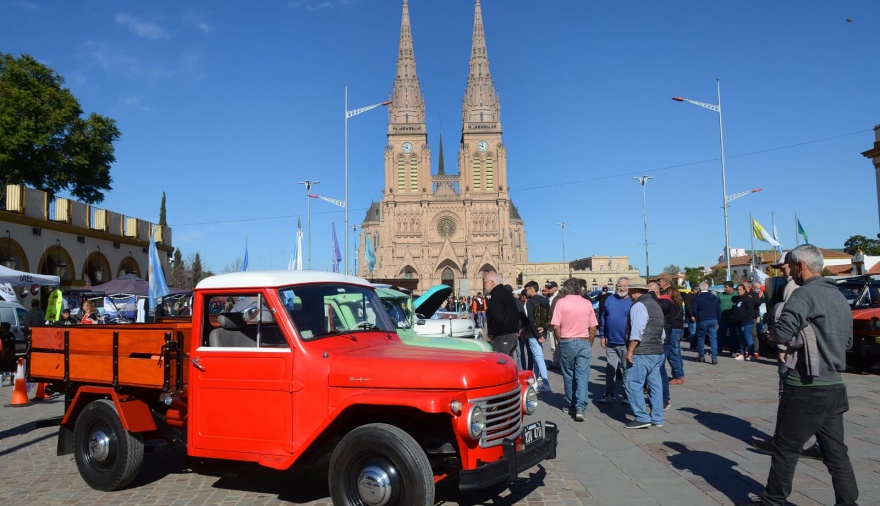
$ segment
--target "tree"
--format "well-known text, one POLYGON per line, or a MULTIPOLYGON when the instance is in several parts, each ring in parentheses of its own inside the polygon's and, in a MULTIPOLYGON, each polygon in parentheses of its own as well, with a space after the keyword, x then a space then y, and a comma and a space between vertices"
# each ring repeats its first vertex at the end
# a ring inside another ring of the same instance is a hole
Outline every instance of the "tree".
POLYGON ((0 52, 0 185, 23 184, 46 192, 52 196, 61 191, 69 191, 74 198, 90 204, 103 202, 105 192, 111 189, 110 166, 115 160, 113 143, 121 136, 114 119, 92 113, 85 119, 79 102, 68 89, 62 87, 64 78, 26 53, 19 58, 0 52))
POLYGON ((166 195, 163 190, 162 197, 160 206, 159 219, 159 225, 163 227, 167 227, 166 210, 166 195))
POLYGON ((861 250, 864 254, 874 256, 880 255, 880 240, 876 239, 869 239, 862 235, 853 235, 844 244, 844 252, 853 256, 857 251, 861 250))
POLYGON ((713 270, 707 280, 711 285, 715 285, 724 283, 727 279, 726 271, 727 273, 726 267, 724 267, 713 270))
POLYGON ((192 288, 187 284, 186 265, 182 257, 182 254, 179 248, 176 248, 173 257, 173 262, 171 274, 171 285, 178 288, 192 288))
POLYGON ((201 264, 200 254, 196 252, 191 263, 191 275, 192 289, 203 279, 208 276, 203 272, 202 262, 201 264))
POLYGON ((681 270, 679 267, 673 264, 669 264, 671 265, 665 267, 662 272, 671 276, 676 276, 680 274, 681 270))
POLYGON ((686 281, 692 286, 698 285, 700 281, 704 280, 704 269, 701 267, 685 267, 684 271, 686 281))
POLYGON ((232 262, 223 267, 220 273, 228 273, 237 272, 241 271, 241 268, 243 260, 237 256, 232 262))

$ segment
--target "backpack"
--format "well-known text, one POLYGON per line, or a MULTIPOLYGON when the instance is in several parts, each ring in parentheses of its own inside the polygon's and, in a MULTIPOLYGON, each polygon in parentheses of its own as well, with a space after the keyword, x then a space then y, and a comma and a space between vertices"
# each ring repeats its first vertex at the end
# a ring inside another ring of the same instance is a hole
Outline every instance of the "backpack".
POLYGON ((542 327, 546 330, 549 326, 551 321, 551 311, 549 306, 545 306, 540 304, 536 304, 532 309, 533 313, 533 320, 536 327, 542 327))

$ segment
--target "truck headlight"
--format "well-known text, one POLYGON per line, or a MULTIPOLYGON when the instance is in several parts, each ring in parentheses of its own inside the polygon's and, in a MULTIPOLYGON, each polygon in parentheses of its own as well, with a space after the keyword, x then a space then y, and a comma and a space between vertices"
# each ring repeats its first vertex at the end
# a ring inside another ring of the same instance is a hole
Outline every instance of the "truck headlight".
POLYGON ((467 422, 470 437, 475 440, 480 438, 485 428, 485 416, 481 407, 477 405, 473 405, 468 413, 467 422))
POLYGON ((530 385, 523 391, 522 402, 522 409, 525 414, 530 415, 536 410, 538 403, 538 396, 534 386, 530 385))
POLYGON ((871 317, 871 329, 876 331, 880 331, 880 318, 875 317, 871 317))

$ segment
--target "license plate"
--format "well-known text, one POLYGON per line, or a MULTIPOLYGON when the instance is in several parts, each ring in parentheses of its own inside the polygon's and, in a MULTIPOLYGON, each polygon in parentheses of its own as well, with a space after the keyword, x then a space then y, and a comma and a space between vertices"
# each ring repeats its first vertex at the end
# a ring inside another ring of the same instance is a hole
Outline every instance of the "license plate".
POLYGON ((525 426, 522 433, 522 437, 523 447, 526 448, 534 444, 543 439, 543 427, 542 422, 538 421, 525 426))

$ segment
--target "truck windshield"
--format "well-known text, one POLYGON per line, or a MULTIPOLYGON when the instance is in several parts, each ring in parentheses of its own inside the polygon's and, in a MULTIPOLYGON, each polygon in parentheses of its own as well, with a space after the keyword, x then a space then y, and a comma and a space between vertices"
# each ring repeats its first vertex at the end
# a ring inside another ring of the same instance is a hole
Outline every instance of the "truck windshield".
POLYGON ((380 330, 394 333, 395 327, 391 322, 378 297, 372 289, 363 286, 339 284, 317 284, 283 288, 279 290, 279 295, 302 339, 307 340, 333 334, 380 330))
POLYGON ((860 309, 880 306, 880 284, 859 282, 839 282, 837 286, 839 290, 853 309, 860 309))

